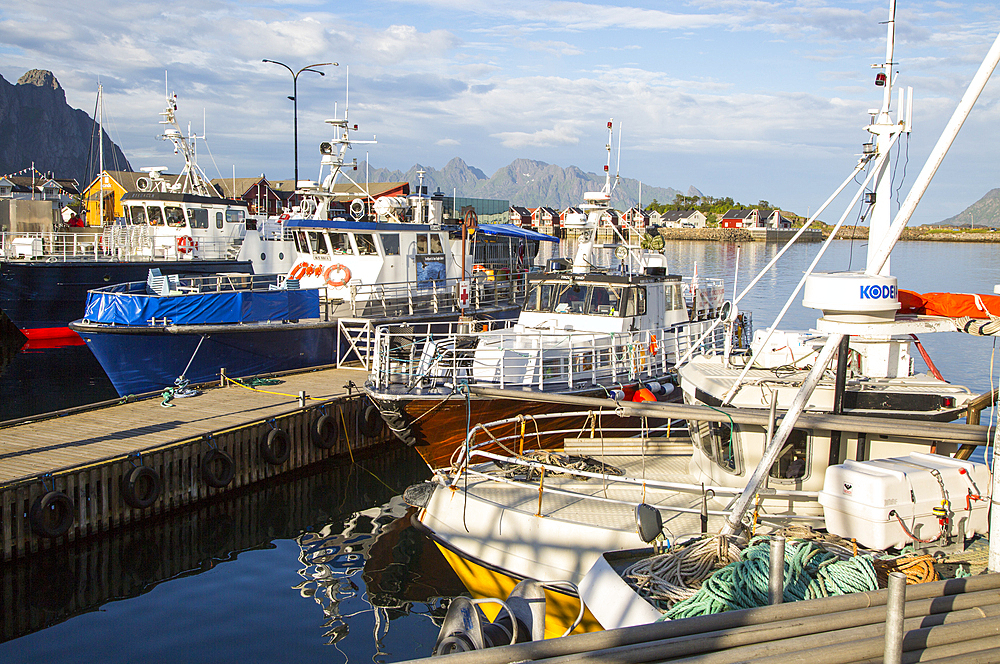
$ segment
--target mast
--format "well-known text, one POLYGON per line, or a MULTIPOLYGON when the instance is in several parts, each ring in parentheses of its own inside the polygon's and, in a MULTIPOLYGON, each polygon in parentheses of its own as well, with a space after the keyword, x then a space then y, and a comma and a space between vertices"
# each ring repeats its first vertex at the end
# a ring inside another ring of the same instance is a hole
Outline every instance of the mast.
POLYGON ((105 175, 103 171, 104 162, 103 145, 103 88, 99 82, 98 91, 98 105, 99 111, 98 116, 99 130, 98 134, 99 148, 99 176, 100 180, 99 189, 99 213, 100 223, 103 227, 105 218, 104 209, 104 183, 105 175))
MULTIPOLYGON (((901 122, 892 122, 890 114, 894 81, 894 48, 895 0, 890 0, 887 28, 886 54, 884 64, 872 66, 882 71, 876 75, 875 84, 883 87, 883 97, 881 109, 871 110, 872 120, 867 129, 874 137, 875 157, 885 153, 893 142, 893 137, 902 131, 909 132, 908 124, 901 122)), ((889 230, 891 221, 892 169, 890 160, 885 159, 873 185, 874 201, 871 206, 870 227, 870 234, 867 252, 867 267, 870 269, 876 251, 889 230)), ((876 273, 882 276, 888 275, 891 269, 887 260, 883 267, 876 273)))

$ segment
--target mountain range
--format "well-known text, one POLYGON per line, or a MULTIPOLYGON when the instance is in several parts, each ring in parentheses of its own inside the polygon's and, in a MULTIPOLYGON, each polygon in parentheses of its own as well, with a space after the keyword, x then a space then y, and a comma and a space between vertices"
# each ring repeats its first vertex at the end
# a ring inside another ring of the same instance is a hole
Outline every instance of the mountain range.
MULTIPOLYGON (((585 171, 575 166, 564 167, 528 159, 517 159, 488 176, 481 170, 456 157, 439 170, 418 163, 405 172, 372 167, 368 173, 372 182, 409 182, 415 188, 421 180, 429 193, 439 190, 446 194, 472 198, 506 199, 513 205, 532 207, 547 206, 559 210, 582 203, 584 192, 600 190, 604 186, 605 176, 585 171)), ((630 178, 621 178, 612 194, 612 205, 621 211, 639 203, 640 185, 643 206, 655 199, 662 202, 673 201, 679 190, 669 187, 653 187, 630 178)), ((692 186, 686 191, 686 195, 701 196, 701 192, 692 186)), ((359 172, 363 172, 363 164, 359 164, 359 172)))
MULTIPOLYGON (((73 178, 84 188, 99 170, 98 162, 97 125, 86 112, 71 107, 66 103, 65 92, 50 71, 34 69, 27 72, 13 85, 0 76, 0 174, 15 174, 34 167, 40 173, 52 172, 56 178, 73 178)), ((125 155, 103 132, 105 163, 107 169, 131 170, 125 155)))

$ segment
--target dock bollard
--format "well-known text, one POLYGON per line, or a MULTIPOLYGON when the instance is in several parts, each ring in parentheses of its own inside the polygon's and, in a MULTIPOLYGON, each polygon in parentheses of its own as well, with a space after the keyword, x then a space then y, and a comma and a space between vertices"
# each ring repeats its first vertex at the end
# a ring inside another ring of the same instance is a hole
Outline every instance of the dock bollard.
POLYGON ((305 408, 306 404, 306 391, 299 391, 298 396, 300 408, 305 408))
POLYGON ((769 604, 783 604, 785 536, 778 535, 771 538, 770 543, 769 594, 769 604))
POLYGON ((906 575, 901 572, 891 572, 888 579, 888 593, 885 628, 885 642, 883 660, 883 664, 901 664, 902 658, 904 627, 904 611, 906 588, 906 575))

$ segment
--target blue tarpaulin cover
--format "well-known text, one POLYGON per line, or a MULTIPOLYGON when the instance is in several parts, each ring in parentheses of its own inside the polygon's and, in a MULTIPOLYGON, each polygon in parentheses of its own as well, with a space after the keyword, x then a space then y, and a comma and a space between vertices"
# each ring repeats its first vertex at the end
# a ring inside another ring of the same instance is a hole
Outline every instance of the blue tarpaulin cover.
POLYGON ((522 238, 543 241, 559 242, 558 238, 529 229, 522 228, 511 224, 500 223, 494 224, 488 224, 484 223, 478 225, 477 231, 489 235, 495 235, 522 238))
POLYGON ((159 296, 137 293, 102 291, 89 291, 84 318, 92 322, 138 326, 150 326, 150 319, 168 319, 171 324, 182 325, 240 323, 318 318, 319 314, 319 294, 317 289, 299 290, 247 291, 212 293, 196 293, 172 296, 159 296))

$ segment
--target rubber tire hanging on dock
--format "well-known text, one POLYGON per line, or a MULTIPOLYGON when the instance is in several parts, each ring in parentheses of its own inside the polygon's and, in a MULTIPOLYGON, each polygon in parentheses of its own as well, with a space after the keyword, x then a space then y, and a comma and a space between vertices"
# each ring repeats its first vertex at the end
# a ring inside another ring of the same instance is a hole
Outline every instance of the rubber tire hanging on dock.
POLYGON ((29 510, 29 519, 32 530, 40 536, 48 538, 57 538, 67 533, 74 520, 74 507, 72 501, 65 493, 53 490, 47 492, 36 499, 29 510))
POLYGON ((311 429, 311 437, 314 445, 319 448, 328 450, 334 447, 340 439, 340 431, 333 416, 326 414, 322 414, 315 420, 311 429))
POLYGON ((379 409, 375 404, 369 403, 365 408, 358 410, 358 426, 361 433, 368 438, 375 438, 380 434, 385 424, 379 409))
POLYGON ((269 431, 266 437, 262 438, 259 445, 262 458, 268 463, 272 465, 281 465, 289 459, 291 448, 288 436, 282 429, 274 428, 269 431))
POLYGON ((130 469, 122 478, 122 497, 126 504, 133 508, 142 509, 150 507, 159 497, 162 491, 162 481, 158 472, 149 466, 140 465, 130 469))
POLYGON ((233 458, 225 452, 214 447, 204 454, 201 461, 201 472, 202 478, 208 486, 215 488, 222 488, 230 484, 234 477, 235 470, 233 458))

